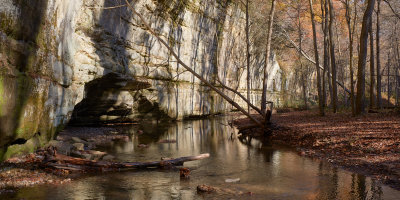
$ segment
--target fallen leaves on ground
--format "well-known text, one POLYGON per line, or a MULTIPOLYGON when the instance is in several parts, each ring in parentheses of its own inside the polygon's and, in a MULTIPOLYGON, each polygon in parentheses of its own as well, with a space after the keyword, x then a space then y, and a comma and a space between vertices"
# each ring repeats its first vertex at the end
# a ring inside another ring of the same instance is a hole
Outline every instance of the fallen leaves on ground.
MULTIPOLYGON (((313 111, 300 111, 272 115, 272 122, 276 127, 271 138, 273 141, 297 147, 301 155, 306 155, 325 159, 333 163, 354 171, 368 175, 373 176, 394 187, 400 189, 400 115, 395 113, 370 113, 357 117, 352 117, 351 114, 343 113, 328 113, 323 117, 319 116, 317 112, 313 111)), ((238 127, 250 122, 247 118, 235 121, 238 127)))

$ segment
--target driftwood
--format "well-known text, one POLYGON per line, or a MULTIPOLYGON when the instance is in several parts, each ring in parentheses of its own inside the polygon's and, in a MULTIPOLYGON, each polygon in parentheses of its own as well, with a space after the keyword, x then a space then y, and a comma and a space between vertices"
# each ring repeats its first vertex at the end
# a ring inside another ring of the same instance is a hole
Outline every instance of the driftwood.
POLYGON ((69 170, 74 171, 115 171, 125 169, 135 169, 158 168, 163 168, 173 166, 181 166, 185 162, 199 160, 210 157, 208 153, 204 154, 201 154, 197 156, 190 156, 158 161, 144 162, 120 162, 100 161, 96 161, 79 158, 72 157, 60 154, 55 154, 47 157, 40 165, 45 168, 49 167, 57 169, 69 170))
MULTIPOLYGON (((164 158, 159 161, 141 162, 119 162, 107 161, 103 160, 99 161, 73 157, 61 154, 58 154, 56 148, 52 146, 45 149, 39 150, 35 153, 29 154, 22 157, 17 157, 9 159, 6 162, 10 164, 19 165, 29 165, 40 168, 47 169, 61 170, 82 172, 95 171, 117 171, 127 169, 137 169, 160 168, 168 168, 174 166, 182 166, 186 162, 204 159, 210 156, 208 153, 202 154, 195 156, 191 156, 176 158, 164 158)), ((190 173, 186 171, 187 175, 190 173)))
POLYGON ((217 187, 203 184, 197 186, 197 192, 200 194, 210 194, 212 193, 220 195, 239 196, 240 199, 246 199, 250 198, 247 196, 250 196, 254 194, 250 191, 246 192, 235 189, 231 189, 230 187, 217 187))

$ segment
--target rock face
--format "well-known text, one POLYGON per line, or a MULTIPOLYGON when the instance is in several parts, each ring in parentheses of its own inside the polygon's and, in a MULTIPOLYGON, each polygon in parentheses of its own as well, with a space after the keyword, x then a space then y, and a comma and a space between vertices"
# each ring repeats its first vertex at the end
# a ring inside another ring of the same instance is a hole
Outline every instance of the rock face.
MULTIPOLYGON (((0 160, 15 154, 32 151, 53 138, 55 133, 60 130, 71 120, 76 123, 90 123, 119 120, 134 120, 142 118, 163 118, 180 119, 191 116, 201 116, 229 111, 233 108, 188 72, 184 70, 161 44, 144 30, 142 25, 127 7, 120 6, 119 1, 99 0, 30 0, 26 1, 14 0, 0 0, 0 160)), ((183 61, 208 80, 214 83, 218 79, 231 87, 244 91, 246 87, 244 68, 245 64, 244 13, 237 5, 228 0, 213 1, 137 0, 133 5, 174 49, 183 61)), ((262 72, 260 68, 264 61, 262 56, 254 56, 252 78, 252 102, 259 102, 262 72)), ((281 84, 281 71, 275 59, 269 69, 270 77, 269 82, 270 90, 279 91, 281 84)), ((276 95, 269 95, 270 100, 277 100, 276 95)))

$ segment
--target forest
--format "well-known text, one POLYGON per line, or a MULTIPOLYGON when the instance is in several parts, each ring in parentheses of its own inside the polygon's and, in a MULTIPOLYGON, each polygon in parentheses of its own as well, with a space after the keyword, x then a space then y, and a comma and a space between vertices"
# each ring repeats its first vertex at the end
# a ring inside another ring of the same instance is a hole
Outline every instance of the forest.
POLYGON ((16 1, 0 0, 0 199, 251 199, 398 199, 400 191, 400 2, 396 0, 150 0, 77 0, 68 3, 60 0, 16 1))

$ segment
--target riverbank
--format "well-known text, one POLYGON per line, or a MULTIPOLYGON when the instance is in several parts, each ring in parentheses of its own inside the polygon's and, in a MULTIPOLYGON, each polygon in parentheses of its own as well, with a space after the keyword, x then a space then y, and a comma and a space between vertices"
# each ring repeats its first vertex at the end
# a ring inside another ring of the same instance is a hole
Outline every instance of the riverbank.
MULTIPOLYGON (((357 117, 353 117, 349 114, 345 113, 337 113, 339 114, 328 113, 323 117, 319 116, 316 111, 297 111, 285 113, 274 114, 272 118, 272 122, 274 126, 274 130, 271 138, 273 142, 289 145, 296 148, 301 155, 322 159, 326 160, 333 164, 358 173, 373 177, 394 188, 400 190, 400 115, 395 113, 370 113, 357 117)), ((242 126, 251 123, 248 119, 240 119, 235 121, 237 126, 242 126)), ((252 134, 258 130, 251 130, 252 134)))
POLYGON ((130 140, 128 134, 120 134, 118 129, 110 127, 68 127, 68 128, 59 133, 55 140, 51 140, 46 146, 34 153, 11 158, 5 161, 0 163, 0 194, 5 193, 12 193, 16 189, 41 184, 61 184, 70 182, 72 178, 79 177, 79 174, 73 174, 74 170, 68 170, 47 168, 42 161, 46 155, 42 155, 48 147, 54 148, 60 154, 96 161, 109 161, 114 159, 114 156, 109 155, 105 152, 95 150, 96 146, 106 145, 113 142, 130 140))

